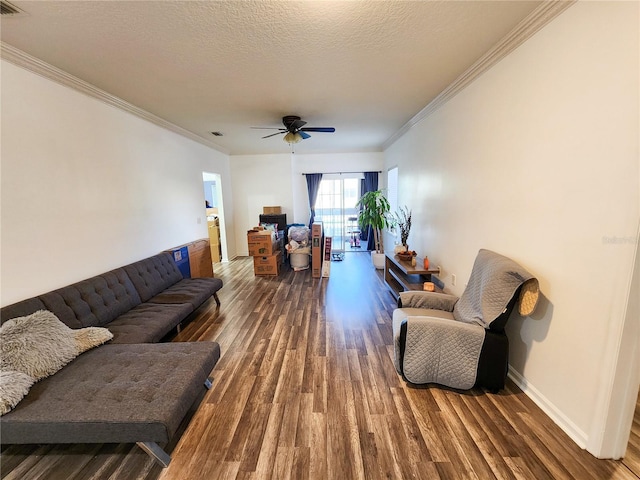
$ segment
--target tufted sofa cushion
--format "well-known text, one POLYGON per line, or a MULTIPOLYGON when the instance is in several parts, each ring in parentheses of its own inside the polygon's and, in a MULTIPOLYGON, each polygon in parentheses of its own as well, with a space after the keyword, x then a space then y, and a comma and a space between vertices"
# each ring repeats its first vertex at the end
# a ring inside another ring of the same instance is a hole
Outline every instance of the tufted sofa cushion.
POLYGON ((38 297, 34 297, 3 307, 0 311, 0 322, 3 323, 8 320, 19 317, 23 317, 31 314, 39 310, 45 310, 46 308, 43 302, 38 297))
POLYGON ((151 343, 160 342, 162 338, 174 328, 194 310, 193 306, 189 303, 164 305, 148 303, 143 303, 120 316, 106 326, 114 336, 112 343, 151 343))
MULTIPOLYGON (((182 280, 183 277, 171 255, 167 251, 123 267, 128 275, 140 296, 142 302, 146 302, 153 297, 168 288, 182 280)), ((183 302, 169 302, 172 303, 185 303, 183 302)))
POLYGON ((122 314, 141 303, 140 297, 130 279, 122 268, 111 271, 53 291, 42 295, 39 297, 49 311, 53 312, 62 322, 72 328, 82 328, 92 326, 105 326, 122 314))
POLYGON ((204 389, 204 383, 220 356, 219 344, 212 342, 190 342, 135 345, 104 345, 80 356, 54 375, 35 384, 30 392, 14 410, 0 418, 3 443, 11 444, 48 443, 92 443, 167 442, 175 432, 190 407, 204 389))
POLYGON ((148 300, 148 302, 161 304, 172 303, 189 303, 196 309, 223 286, 223 281, 217 278, 191 278, 182 280, 168 288, 164 291, 148 300))

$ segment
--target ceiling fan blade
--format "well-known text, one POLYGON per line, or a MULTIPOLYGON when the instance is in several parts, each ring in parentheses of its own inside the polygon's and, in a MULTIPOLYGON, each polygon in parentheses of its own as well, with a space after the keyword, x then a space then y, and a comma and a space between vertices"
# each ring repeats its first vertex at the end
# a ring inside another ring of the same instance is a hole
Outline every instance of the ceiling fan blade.
POLYGON ((292 121, 289 128, 291 131, 295 131, 298 130, 306 124, 307 122, 300 119, 299 119, 292 121))
POLYGON ((334 133, 336 128, 332 127, 306 127, 299 129, 302 131, 315 132, 334 133))
POLYGON ((303 131, 299 131, 298 133, 303 139, 307 139, 311 137, 312 136, 308 134, 303 131))
POLYGON ((264 129, 277 130, 286 131, 285 129, 278 127, 258 127, 252 126, 251 129, 264 129))
POLYGON ((282 134, 283 134, 287 131, 281 131, 269 135, 263 136, 262 139, 268 138, 271 137, 282 134))

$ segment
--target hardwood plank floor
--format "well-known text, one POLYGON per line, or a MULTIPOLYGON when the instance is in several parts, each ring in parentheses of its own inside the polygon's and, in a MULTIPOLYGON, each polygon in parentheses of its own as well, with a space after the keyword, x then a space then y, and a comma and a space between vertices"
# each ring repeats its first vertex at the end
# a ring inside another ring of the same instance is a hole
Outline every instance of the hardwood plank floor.
POLYGON ((395 303, 383 284, 380 272, 373 272, 367 253, 347 253, 343 262, 331 262, 331 279, 312 279, 310 271, 294 272, 287 269, 278 277, 254 277, 251 258, 242 258, 216 267, 216 273, 226 284, 219 294, 222 304, 219 308, 209 300, 172 341, 218 341, 223 354, 212 374, 214 387, 206 393, 180 438, 167 447, 173 457, 170 466, 163 470, 135 445, 49 445, 3 446, 0 465, 2 479, 137 479, 156 480, 223 479, 479 479, 639 479, 620 461, 598 460, 574 444, 531 400, 509 381, 506 389, 494 395, 477 388, 465 393, 437 386, 409 387, 393 370, 391 316, 395 303))
POLYGON ((623 462, 634 474, 640 478, 640 393, 639 393, 634 416, 631 433, 626 453, 623 462))

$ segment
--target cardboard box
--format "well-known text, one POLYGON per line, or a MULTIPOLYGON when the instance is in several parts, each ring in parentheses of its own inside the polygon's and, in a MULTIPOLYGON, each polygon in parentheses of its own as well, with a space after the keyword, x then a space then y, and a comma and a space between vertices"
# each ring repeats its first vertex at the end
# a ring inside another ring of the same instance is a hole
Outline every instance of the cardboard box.
POLYGON ((254 274, 257 276, 275 276, 279 275, 280 271, 280 267, 282 262, 282 252, 278 251, 276 254, 267 256, 253 256, 254 266, 254 274))
POLYGON ((213 263, 217 263, 221 262, 222 256, 221 245, 219 244, 210 244, 211 258, 213 263))
POLYGON ((324 253, 322 266, 321 268, 322 272, 321 274, 322 278, 327 278, 330 276, 331 258, 332 241, 332 237, 325 237, 324 242, 324 253))
POLYGON ((323 260, 326 261, 330 261, 331 259, 332 241, 332 237, 328 236, 324 238, 324 255, 323 260))
POLYGON ((279 206, 264 206, 263 209, 263 214, 281 214, 281 207, 279 206))
POLYGON ((322 272, 321 274, 322 278, 329 278, 330 274, 331 261, 324 261, 321 268, 322 272))
POLYGON ((275 232, 267 230, 252 230, 247 232, 247 240, 249 255, 252 256, 266 256, 275 254, 278 250, 277 240, 275 232))
POLYGON ((321 222, 314 222, 312 225, 312 235, 311 239, 312 249, 312 278, 321 278, 322 274, 323 245, 322 238, 323 235, 321 222))
POLYGON ((210 243, 216 245, 220 244, 220 227, 216 224, 212 222, 208 222, 208 230, 210 243))

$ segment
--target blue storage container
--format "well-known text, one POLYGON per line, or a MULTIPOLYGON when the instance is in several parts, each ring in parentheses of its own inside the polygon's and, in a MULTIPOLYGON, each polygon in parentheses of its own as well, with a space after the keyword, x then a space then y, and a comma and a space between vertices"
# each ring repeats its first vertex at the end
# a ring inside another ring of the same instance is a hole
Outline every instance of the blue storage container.
POLYGON ((178 247, 170 251, 178 267, 184 278, 190 278, 191 276, 189 259, 188 250, 188 246, 178 247))

